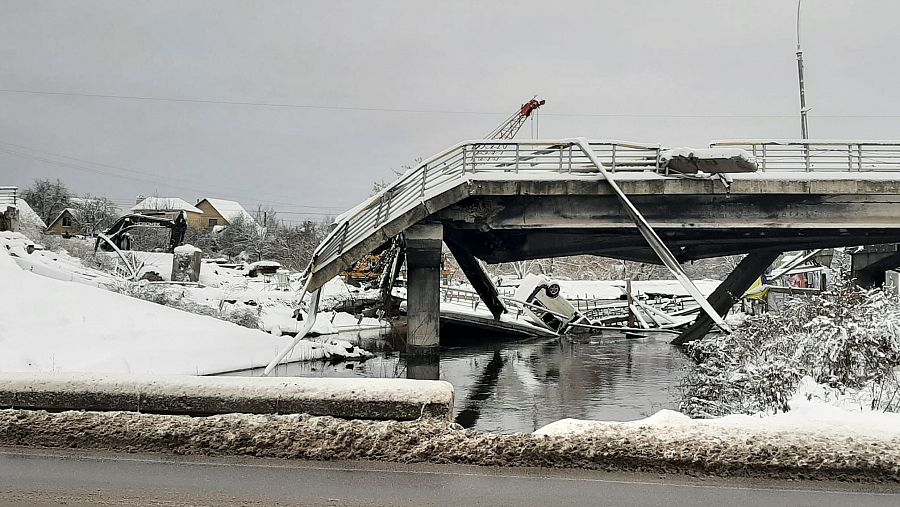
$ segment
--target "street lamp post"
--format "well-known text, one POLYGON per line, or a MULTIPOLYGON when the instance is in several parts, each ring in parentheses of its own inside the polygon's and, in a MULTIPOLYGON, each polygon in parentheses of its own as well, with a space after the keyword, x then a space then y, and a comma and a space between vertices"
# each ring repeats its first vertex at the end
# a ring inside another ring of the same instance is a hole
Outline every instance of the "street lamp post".
POLYGON ((803 53, 801 48, 800 27, 800 19, 802 0, 798 0, 797 15, 797 45, 796 52, 798 67, 799 88, 800 100, 801 132, 802 139, 808 139, 808 130, 807 115, 808 109, 806 105, 804 82, 804 74, 803 53))

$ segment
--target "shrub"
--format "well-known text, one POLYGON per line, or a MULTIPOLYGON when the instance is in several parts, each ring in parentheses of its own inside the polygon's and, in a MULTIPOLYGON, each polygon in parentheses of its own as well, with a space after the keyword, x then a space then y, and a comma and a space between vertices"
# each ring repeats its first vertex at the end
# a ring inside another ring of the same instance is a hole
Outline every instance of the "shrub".
POLYGON ((789 410, 788 403, 802 378, 808 376, 818 383, 843 391, 847 389, 871 389, 884 394, 872 402, 875 409, 897 409, 891 399, 896 369, 900 364, 900 299, 879 290, 862 290, 849 281, 840 281, 821 294, 790 299, 781 309, 750 318, 731 335, 711 335, 692 344, 688 350, 699 362, 698 366, 686 375, 681 384, 681 411, 695 417, 711 417, 734 413, 776 412, 789 410))

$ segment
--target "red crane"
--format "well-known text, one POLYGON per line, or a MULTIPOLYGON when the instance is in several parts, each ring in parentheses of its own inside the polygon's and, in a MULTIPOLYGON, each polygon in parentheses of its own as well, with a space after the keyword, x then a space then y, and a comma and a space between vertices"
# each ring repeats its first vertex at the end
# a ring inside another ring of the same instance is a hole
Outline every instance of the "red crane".
POLYGON ((547 102, 543 99, 539 100, 535 97, 524 104, 514 113, 509 117, 499 126, 485 137, 485 139, 510 139, 514 138, 523 125, 526 119, 528 118, 543 105, 547 102))

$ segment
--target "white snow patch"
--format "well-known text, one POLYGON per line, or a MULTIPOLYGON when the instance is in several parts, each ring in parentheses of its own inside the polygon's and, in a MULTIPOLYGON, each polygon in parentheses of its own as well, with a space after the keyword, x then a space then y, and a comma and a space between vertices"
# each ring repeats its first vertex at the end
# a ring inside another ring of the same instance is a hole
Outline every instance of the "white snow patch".
MULTIPOLYGON (((242 327, 212 317, 200 316, 94 287, 52 279, 19 269, 9 256, 10 251, 21 251, 22 258, 32 258, 20 248, 0 249, 0 306, 0 371, 36 371, 177 374, 208 374, 265 366, 290 339, 242 327)), ((342 340, 324 338, 320 341, 303 340, 285 360, 292 361, 328 358, 337 355, 343 357, 368 357, 369 353, 342 340)), ((41 267, 36 261, 32 267, 41 267)))
POLYGON ((889 413, 867 410, 854 403, 855 398, 844 395, 835 396, 833 390, 817 384, 807 377, 802 381, 798 390, 789 403, 790 411, 776 414, 764 414, 750 415, 736 414, 710 419, 692 419, 686 415, 670 410, 662 410, 647 418, 635 421, 617 422, 565 419, 551 423, 535 431, 535 435, 590 435, 616 426, 637 427, 650 431, 673 434, 678 433, 701 433, 711 437, 726 432, 738 431, 754 433, 767 433, 786 432, 796 434, 807 434, 819 437, 844 438, 853 436, 886 439, 900 439, 900 413, 889 413))

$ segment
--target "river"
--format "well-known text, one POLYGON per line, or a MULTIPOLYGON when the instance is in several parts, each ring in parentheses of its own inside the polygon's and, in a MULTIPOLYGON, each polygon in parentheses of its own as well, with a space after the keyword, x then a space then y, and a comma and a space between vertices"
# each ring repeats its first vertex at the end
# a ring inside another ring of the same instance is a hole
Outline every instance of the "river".
MULTIPOLYGON (((439 377, 454 385, 456 396, 455 421, 468 428, 499 433, 531 432, 550 422, 565 418, 574 418, 623 421, 643 418, 663 408, 677 409, 678 383, 692 363, 679 349, 668 344, 665 337, 627 338, 619 334, 607 333, 602 336, 579 338, 575 341, 548 339, 509 342, 493 340, 487 337, 477 345, 441 348, 439 377)), ((362 346, 376 352, 376 357, 367 360, 336 363, 308 362, 280 365, 273 375, 313 377, 408 377, 404 357, 383 341, 363 338, 362 346)), ((231 375, 262 375, 262 368, 231 373, 231 375)))

